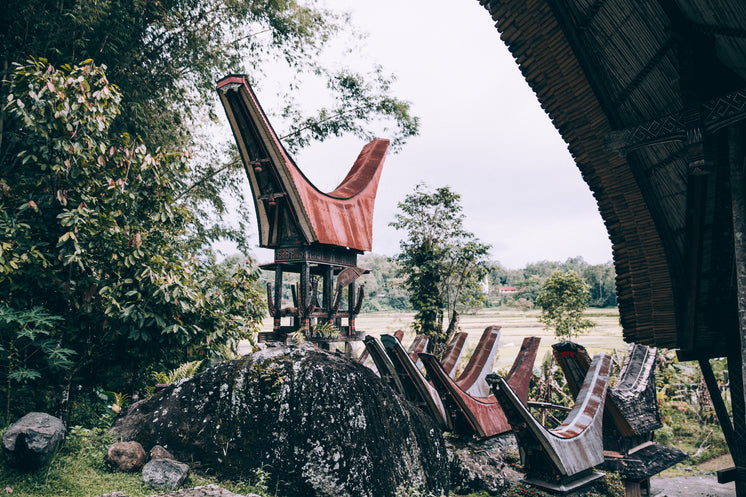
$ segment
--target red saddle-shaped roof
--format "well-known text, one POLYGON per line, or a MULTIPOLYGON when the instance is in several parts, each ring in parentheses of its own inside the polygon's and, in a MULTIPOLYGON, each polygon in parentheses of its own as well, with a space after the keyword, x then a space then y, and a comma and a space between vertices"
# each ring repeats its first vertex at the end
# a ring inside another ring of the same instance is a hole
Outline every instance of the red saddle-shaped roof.
POLYGON ((241 154, 251 186, 257 213, 261 247, 274 248, 322 244, 369 252, 372 247, 372 224, 375 198, 382 168, 390 142, 386 139, 376 139, 365 145, 345 178, 336 189, 328 193, 321 192, 305 176, 284 148, 269 122, 245 76, 232 75, 221 80, 217 86, 241 154))

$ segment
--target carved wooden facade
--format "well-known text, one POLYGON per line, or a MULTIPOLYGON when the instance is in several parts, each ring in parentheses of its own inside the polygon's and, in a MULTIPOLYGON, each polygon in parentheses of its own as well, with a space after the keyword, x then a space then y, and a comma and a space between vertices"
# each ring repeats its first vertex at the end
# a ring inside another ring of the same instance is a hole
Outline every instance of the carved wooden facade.
MULTIPOLYGON (((655 379, 656 348, 637 344, 633 344, 624 362, 617 384, 609 388, 604 411, 603 438, 605 462, 603 468, 620 474, 625 479, 625 496, 634 497, 649 495, 651 477, 685 459, 688 455, 676 448, 653 443, 653 431, 662 427, 658 404, 655 379)), ((576 398, 590 366, 591 359, 583 346, 570 342, 561 342, 552 346, 555 359, 563 371, 572 394, 576 398)))

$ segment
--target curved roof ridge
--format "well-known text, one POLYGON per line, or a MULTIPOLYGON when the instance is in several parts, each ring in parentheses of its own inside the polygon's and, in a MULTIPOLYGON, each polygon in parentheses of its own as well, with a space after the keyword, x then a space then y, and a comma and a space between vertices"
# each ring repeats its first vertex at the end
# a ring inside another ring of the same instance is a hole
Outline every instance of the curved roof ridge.
POLYGON ((222 79, 217 86, 242 156, 253 193, 260 233, 260 246, 268 248, 277 248, 281 245, 287 245, 292 237, 300 238, 303 244, 319 243, 370 252, 372 246, 372 224, 374 204, 383 164, 390 144, 389 140, 377 138, 365 145, 344 180, 331 193, 322 192, 309 180, 292 159, 280 141, 249 84, 246 75, 231 75, 222 79), (261 173, 264 163, 271 169, 271 174, 261 173), (252 168, 255 163, 263 165, 252 168))

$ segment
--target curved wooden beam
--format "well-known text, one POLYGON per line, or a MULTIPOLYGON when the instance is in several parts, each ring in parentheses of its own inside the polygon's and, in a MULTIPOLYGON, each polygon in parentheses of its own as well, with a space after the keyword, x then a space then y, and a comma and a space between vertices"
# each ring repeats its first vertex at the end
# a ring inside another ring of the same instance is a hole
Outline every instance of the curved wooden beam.
POLYGON ((422 367, 422 363, 419 357, 420 354, 427 350, 427 347, 429 343, 429 339, 426 335, 422 334, 416 336, 412 343, 407 351, 407 353, 412 361, 420 371, 422 367))
POLYGON ((405 395, 405 390, 398 373, 391 360, 385 351, 379 340, 371 336, 365 336, 364 341, 366 349, 373 361, 376 367, 376 372, 384 382, 388 384, 393 389, 403 395, 405 395))
MULTIPOLYGON (((439 361, 433 355, 424 353, 420 355, 429 377, 435 387, 444 399, 444 406, 454 420, 454 427, 457 432, 470 434, 474 433, 480 438, 484 438, 510 431, 511 427, 502 409, 493 394, 487 397, 473 397, 460 388, 456 382, 449 376, 439 361)), ((540 341, 540 337, 525 337, 520 350, 514 362, 508 377, 508 382, 524 404, 527 402, 528 390, 532 372, 532 367, 536 357, 540 341)))
POLYGON ((447 415, 441 399, 433 386, 429 384, 411 358, 396 338, 390 335, 382 335, 381 340, 402 383, 406 398, 420 406, 423 410, 431 415, 444 429, 449 430, 453 428, 451 420, 447 415))
POLYGON ((464 346, 468 338, 468 333, 464 332, 460 332, 455 335, 449 344, 444 355, 443 361, 441 363, 443 369, 451 379, 455 378, 458 363, 459 363, 464 350, 464 346))
MULTIPOLYGON (((370 355, 369 351, 366 346, 358 359, 358 362, 369 367, 375 373, 380 376, 380 375, 376 366, 375 363, 371 364, 367 364, 370 359, 370 355)), ((404 333, 401 329, 394 332, 394 336, 400 341, 403 339, 404 333)))
POLYGON ((520 447, 522 460, 527 472, 527 481, 546 488, 559 489, 576 488, 596 478, 588 476, 594 466, 603 463, 602 424, 604 403, 606 396, 611 360, 609 354, 597 354, 594 358, 578 395, 575 405, 561 425, 554 429, 549 430, 543 427, 531 414, 508 384, 505 378, 493 373, 486 378, 494 394, 503 407, 505 414, 515 433, 520 447), (547 481, 546 476, 552 477, 547 481))
MULTIPOLYGON (((610 387, 605 409, 609 415, 609 420, 613 423, 605 427, 606 433, 614 429, 618 430, 619 435, 611 433, 605 437, 607 442, 616 442, 612 449, 624 451, 652 439, 652 432, 662 426, 657 403, 654 372, 657 348, 633 343, 621 370, 619 380, 615 386, 610 387), (620 435, 629 439, 626 443, 617 442, 620 435)), ((585 348, 572 342, 561 342, 552 346, 554 356, 564 373, 573 396, 577 395, 590 364, 590 358, 585 348)))
POLYGON ((486 376, 492 371, 496 357, 498 345, 501 333, 501 326, 495 325, 486 327, 468 363, 463 372, 456 381, 459 387, 468 394, 474 397, 486 397, 490 395, 489 388, 485 381, 486 376))

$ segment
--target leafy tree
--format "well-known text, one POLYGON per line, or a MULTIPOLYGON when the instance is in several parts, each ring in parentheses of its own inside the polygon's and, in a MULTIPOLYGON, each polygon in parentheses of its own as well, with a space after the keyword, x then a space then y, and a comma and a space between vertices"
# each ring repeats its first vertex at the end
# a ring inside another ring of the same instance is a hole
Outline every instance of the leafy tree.
MULTIPOLYGON (((198 241, 224 238, 234 241, 242 252, 249 253, 249 206, 254 203, 244 195, 246 179, 234 145, 211 145, 202 124, 216 118, 215 82, 228 73, 249 73, 258 87, 266 68, 287 73, 289 80, 279 99, 285 107, 276 110, 286 121, 285 142, 291 150, 344 132, 368 138, 376 125, 384 124, 396 147, 418 131, 418 119, 409 113, 409 104, 390 95, 391 78, 377 67, 362 75, 343 67, 321 65, 319 56, 332 37, 350 32, 348 16, 318 7, 312 0, 140 0, 58 0, 7 0, 0 21, 0 80, 8 82, 14 63, 24 63, 30 57, 44 57, 54 66, 90 59, 107 68, 107 79, 122 91, 120 110, 109 130, 116 136, 125 132, 140 139, 150 150, 179 151, 195 146, 197 150, 181 173, 185 179, 177 199, 188 204, 196 216, 192 228, 198 241), (331 104, 314 107, 296 99, 302 83, 309 78, 322 78, 333 97, 331 104), (237 215, 226 216, 230 204, 237 215), (237 201, 226 203, 224 196, 233 196, 237 201), (236 225, 220 221, 231 218, 236 225)), ((18 138, 0 110, 0 170, 16 157, 18 138)), ((0 101, 5 102, 10 89, 6 83, 0 83, 0 101)))
POLYGON ((555 270, 568 271, 573 271, 580 275, 590 287, 590 305, 597 307, 616 306, 615 270, 611 262, 595 265, 588 264, 582 257, 578 257, 568 258, 565 262, 553 261, 542 261, 527 264, 524 269, 509 269, 502 267, 499 262, 491 264, 489 277, 491 287, 495 293, 500 286, 515 286, 520 290, 511 296, 501 298, 500 301, 509 300, 514 301, 521 298, 534 302, 538 296, 542 286, 555 270))
POLYGON ((399 275, 399 266, 396 261, 386 256, 375 254, 367 254, 360 257, 359 265, 370 270, 369 274, 362 276, 359 282, 365 286, 366 296, 363 308, 364 312, 383 310, 404 310, 410 308, 409 295, 399 275))
POLYGON ((102 69, 88 61, 81 66, 54 68, 42 60, 16 69, 8 85, 7 118, 18 138, 17 155, 5 163, 0 179, 0 304, 16 312, 35 307, 61 319, 53 329, 46 329, 47 335, 67 351, 66 373, 46 380, 59 382, 58 395, 64 415, 71 385, 87 378, 110 383, 109 389, 133 388, 149 364, 179 364, 189 355, 209 355, 212 345, 231 344, 250 338, 264 312, 254 284, 258 276, 253 268, 246 264, 222 271, 193 238, 194 216, 186 205, 174 202, 184 185, 183 175, 189 156, 149 150, 144 144, 127 136, 109 133, 122 101, 119 91, 109 82, 102 69))
MULTIPOLYGON (((14 62, 24 62, 30 55, 45 57, 55 66, 89 58, 109 68, 108 77, 126 96, 116 131, 123 129, 142 136, 149 147, 159 146, 169 148, 178 143, 181 147, 190 144, 191 132, 185 125, 204 112, 210 110, 213 103, 215 82, 225 74, 238 71, 258 76, 270 62, 276 71, 278 62, 286 65, 294 79, 287 92, 297 92, 298 73, 316 73, 328 78, 330 88, 344 103, 358 103, 357 113, 344 112, 333 120, 349 125, 380 117, 391 117, 399 127, 398 138, 408 137, 415 120, 406 114, 407 104, 386 95, 388 80, 377 67, 370 78, 363 78, 345 69, 337 71, 319 63, 319 55, 330 37, 350 29, 348 16, 315 6, 314 2, 261 0, 146 0, 142 1, 114 0, 103 2, 95 0, 7 0, 0 29, 0 64, 7 76, 14 62), (360 84, 369 80, 371 85, 360 84)), ((316 130, 321 139, 335 130, 316 130)), ((297 116, 297 107, 289 106, 284 111, 297 116)), ((324 116, 335 114, 335 109, 325 109, 324 116)), ((306 121, 298 120, 299 128, 308 125, 306 121)))
POLYGON ((363 76, 344 68, 322 66, 318 57, 330 37, 348 30, 348 19, 307 1, 236 0, 58 0, 8 0, 0 18, 0 263, 0 303, 16 313, 34 307, 63 320, 51 333, 74 352, 74 364, 60 377, 62 403, 73 382, 118 380, 120 386, 109 384, 106 388, 134 388, 147 368, 167 369, 194 355, 207 354, 250 334, 264 310, 254 284, 258 276, 250 263, 219 267, 208 246, 217 239, 232 239, 244 253, 249 253, 249 200, 243 197, 246 178, 236 154, 227 155, 225 146, 210 146, 203 124, 215 119, 215 80, 231 72, 248 72, 258 81, 266 68, 285 64, 288 75, 287 95, 297 94, 302 80, 309 75, 326 78, 333 103, 315 108, 285 98, 286 141, 291 150, 342 132, 368 137, 373 126, 388 125, 397 146, 417 132, 418 120, 409 114, 409 104, 390 95, 390 79, 378 67, 363 76), (229 204, 238 206, 238 226, 225 223, 229 204), (38 62, 18 68, 33 56, 38 62), (227 203, 226 194, 238 199, 227 203))
POLYGON ((557 270, 545 281, 535 303, 543 309, 539 320, 545 324, 547 328, 553 328, 557 337, 571 339, 587 331, 596 324, 592 321, 583 317, 583 312, 587 308, 589 297, 589 287, 578 274, 573 271, 563 271, 557 270))
POLYGON ((71 357, 75 352, 65 348, 52 336, 55 324, 62 319, 57 316, 51 316, 43 309, 38 307, 19 311, 0 304, 0 379, 4 376, 5 400, 5 423, 10 422, 11 402, 12 394, 16 387, 34 382, 47 372, 55 373, 69 368, 72 364, 71 357))
POLYGON ((609 263, 589 266, 582 274, 585 280, 590 286, 590 302, 592 306, 599 307, 609 307, 617 305, 615 281, 616 275, 614 265, 610 261, 609 263))
POLYGON ((479 304, 481 297, 480 284, 488 270, 488 253, 490 246, 483 244, 471 233, 464 229, 460 196, 448 187, 442 187, 430 192, 424 184, 420 184, 398 204, 399 212, 390 226, 406 232, 406 238, 400 242, 400 252, 396 257, 403 277, 410 294, 410 301, 416 313, 414 324, 415 332, 427 334, 433 341, 442 343, 457 330, 459 313, 465 308, 479 304), (444 329, 445 319, 447 314, 448 326, 444 329))

